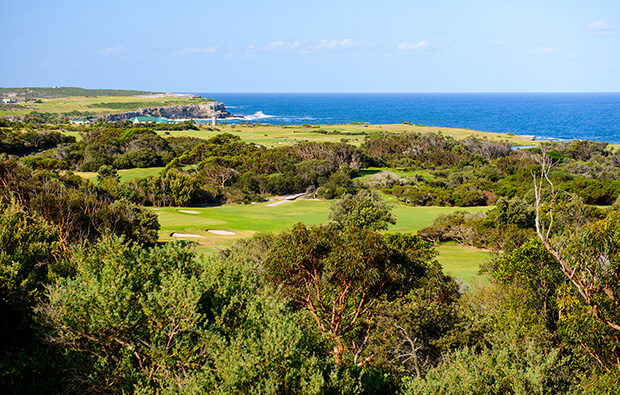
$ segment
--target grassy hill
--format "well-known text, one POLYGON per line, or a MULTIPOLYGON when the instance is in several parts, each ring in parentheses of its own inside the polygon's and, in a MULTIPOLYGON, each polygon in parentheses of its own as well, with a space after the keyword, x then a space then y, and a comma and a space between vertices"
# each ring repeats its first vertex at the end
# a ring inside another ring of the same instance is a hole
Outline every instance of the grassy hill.
MULTIPOLYGON (((15 104, 5 104, 0 107, 0 116, 28 115, 33 112, 59 114, 74 116, 78 113, 82 115, 90 115, 99 114, 104 115, 135 110, 141 108, 172 106, 173 105, 195 104, 212 100, 203 98, 173 94, 151 94, 147 92, 133 91, 111 91, 79 90, 83 93, 79 96, 73 95, 66 95, 58 93, 58 96, 49 97, 44 94, 45 90, 55 88, 38 88, 38 93, 33 92, 30 96, 17 96, 19 100, 29 100, 25 103, 15 104), (117 95, 93 95, 98 92, 109 93, 124 93, 117 95)), ((11 92, 15 90, 8 88, 0 88, 0 96, 4 97, 8 95, 1 91, 11 92)), ((70 89, 81 89, 79 88, 66 88, 70 89)), ((61 90, 65 88, 57 88, 61 90)))
POLYGON ((152 94, 152 92, 133 90, 92 89, 88 89, 73 87, 25 87, 21 88, 0 88, 0 96, 14 95, 19 98, 55 98, 77 96, 132 96, 152 94))

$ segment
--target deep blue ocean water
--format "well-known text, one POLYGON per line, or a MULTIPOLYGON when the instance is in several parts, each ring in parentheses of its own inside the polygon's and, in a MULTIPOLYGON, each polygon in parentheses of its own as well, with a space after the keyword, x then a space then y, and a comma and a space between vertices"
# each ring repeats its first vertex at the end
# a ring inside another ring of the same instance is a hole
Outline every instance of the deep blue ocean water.
POLYGON ((366 122, 374 124, 391 124, 405 121, 421 125, 461 128, 492 132, 534 135, 538 139, 558 139, 562 140, 581 139, 603 141, 620 144, 620 93, 413 93, 196 93, 223 102, 231 113, 246 116, 246 120, 275 124, 337 124, 355 122, 366 122))

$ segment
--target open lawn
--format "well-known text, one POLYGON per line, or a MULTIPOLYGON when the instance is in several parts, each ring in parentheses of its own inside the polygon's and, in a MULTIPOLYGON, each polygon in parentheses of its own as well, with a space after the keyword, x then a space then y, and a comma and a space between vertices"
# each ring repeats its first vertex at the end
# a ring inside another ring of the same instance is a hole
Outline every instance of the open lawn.
POLYGON ((289 228, 296 223, 301 222, 310 225, 326 222, 330 202, 326 201, 298 200, 271 207, 267 207, 270 202, 245 205, 227 205, 208 207, 169 208, 158 208, 152 209, 158 214, 161 225, 160 240, 172 240, 171 233, 176 232, 204 235, 200 239, 190 238, 199 243, 202 252, 213 252, 221 248, 228 248, 237 240, 250 237, 257 232, 276 232, 289 228), (209 233, 206 229, 224 230, 234 232, 236 235, 220 235, 209 233))
MULTIPOLYGON (((247 205, 226 205, 209 207, 165 208, 152 208, 158 214, 161 225, 160 241, 169 241, 177 238, 171 236, 172 232, 200 235, 200 238, 192 237, 182 238, 196 242, 200 253, 209 254, 230 247, 236 241, 250 237, 258 232, 278 232, 291 227, 296 223, 300 222, 310 225, 327 222, 330 202, 322 200, 298 200, 284 203, 276 206, 268 207, 269 203, 259 203, 247 205), (234 235, 221 235, 208 232, 209 229, 234 232, 234 235)), ((488 258, 489 252, 453 245, 442 245, 438 247, 440 263, 444 266, 445 271, 469 284, 476 275, 480 262, 488 258)), ((477 211, 488 210, 489 207, 460 208, 456 207, 416 207, 394 204, 393 211, 398 219, 397 225, 391 225, 387 232, 415 232, 430 224, 437 215, 448 213, 458 210, 477 211)))
POLYGON ((393 208, 393 212, 397 219, 397 223, 388 229, 389 232, 416 232, 425 227, 430 225, 433 219, 442 214, 446 214, 458 211, 476 212, 489 210, 493 207, 447 207, 429 206, 431 207, 410 206, 399 204, 394 204, 393 208))
MULTIPOLYGON (((141 178, 160 174, 164 167, 154 167, 150 168, 142 168, 124 169, 118 170, 118 173, 121 178, 121 182, 128 181, 137 178, 141 178)), ((88 179, 96 183, 97 172, 74 172, 84 178, 88 179)))
POLYGON ((470 247, 465 247, 453 242, 436 246, 439 253, 438 260, 441 264, 445 273, 460 279, 465 283, 471 285, 475 282, 484 278, 483 276, 479 276, 478 272, 480 264, 488 260, 492 257, 493 253, 486 251, 477 249, 470 247))
POLYGON ((395 133, 415 132, 422 133, 440 133, 446 136, 451 136, 457 139, 463 139, 473 135, 478 138, 493 140, 508 140, 514 145, 536 145, 540 142, 524 140, 521 136, 498 133, 493 133, 462 129, 400 124, 382 125, 352 125, 348 124, 336 125, 314 125, 310 127, 299 125, 268 125, 218 124, 215 130, 207 130, 208 124, 200 124, 201 130, 157 132, 165 136, 190 136, 202 138, 208 138, 220 133, 229 133, 239 136, 243 141, 252 142, 269 147, 281 145, 288 145, 306 141, 323 142, 339 142, 344 141, 353 145, 360 145, 364 140, 365 136, 384 132, 395 133))

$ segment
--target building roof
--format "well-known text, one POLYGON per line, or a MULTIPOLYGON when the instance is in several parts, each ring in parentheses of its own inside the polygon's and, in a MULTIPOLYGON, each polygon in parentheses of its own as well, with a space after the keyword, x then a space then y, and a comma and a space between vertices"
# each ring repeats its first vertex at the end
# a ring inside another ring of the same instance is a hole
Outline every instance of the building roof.
POLYGON ((161 118, 149 116, 140 116, 132 118, 129 120, 134 123, 152 123, 150 122, 157 123, 168 123, 173 122, 164 118, 161 118))

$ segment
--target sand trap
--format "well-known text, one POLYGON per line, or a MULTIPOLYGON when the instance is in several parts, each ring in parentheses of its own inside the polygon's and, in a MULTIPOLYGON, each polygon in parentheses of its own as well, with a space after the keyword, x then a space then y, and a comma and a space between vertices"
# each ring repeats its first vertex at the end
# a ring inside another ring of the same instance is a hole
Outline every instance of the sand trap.
POLYGON ((196 234, 182 233, 181 233, 174 232, 170 234, 170 237, 192 238, 200 238, 204 237, 204 236, 196 234))
POLYGON ((198 211, 190 210, 184 210, 180 209, 176 211, 178 211, 178 212, 194 214, 199 214, 199 212, 198 211))
POLYGON ((234 232, 223 230, 207 229, 206 231, 210 233, 221 235, 235 235, 236 233, 234 232))
POLYGON ((272 207, 280 205, 287 202, 295 200, 305 195, 305 193, 300 193, 298 194, 286 195, 283 200, 280 200, 273 203, 271 203, 265 206, 266 207, 272 207))

